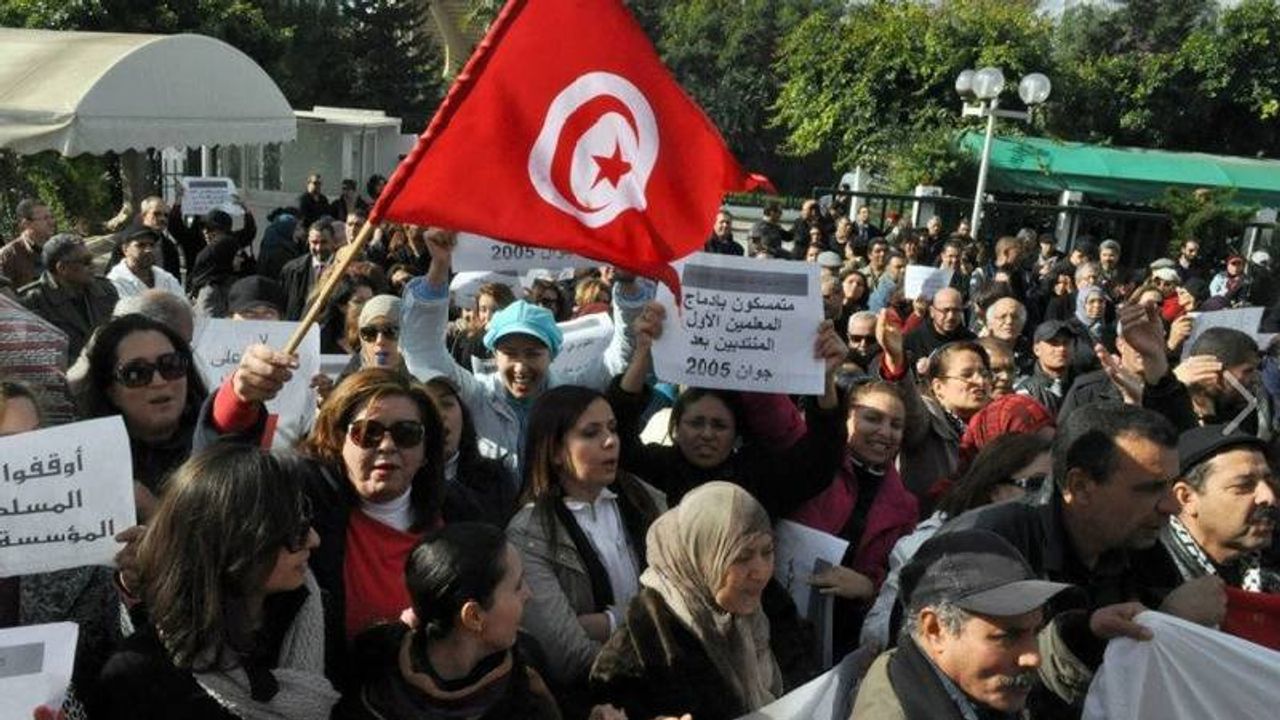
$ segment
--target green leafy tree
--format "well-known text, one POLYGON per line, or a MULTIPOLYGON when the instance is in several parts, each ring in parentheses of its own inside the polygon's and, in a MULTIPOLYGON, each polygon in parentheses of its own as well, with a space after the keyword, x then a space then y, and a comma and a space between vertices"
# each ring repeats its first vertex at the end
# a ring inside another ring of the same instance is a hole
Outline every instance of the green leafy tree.
POLYGON ((441 99, 445 88, 441 79, 441 57, 429 30, 423 4, 418 0, 347 0, 343 11, 350 26, 353 63, 349 101, 356 106, 386 110, 390 115, 401 117, 407 132, 421 132, 441 99))
POLYGON ((1224 242, 1241 237, 1247 223, 1253 218, 1257 208, 1240 206, 1234 199, 1234 190, 1227 188, 1201 189, 1169 188, 1157 203, 1159 208, 1170 214, 1173 232, 1169 248, 1170 256, 1176 253, 1180 242, 1186 239, 1196 239, 1222 249, 1224 242))
MULTIPOLYGON (((833 154, 837 167, 850 168, 860 165, 879 171, 894 171, 891 181, 896 187, 905 187, 913 176, 942 178, 965 161, 937 141, 938 133, 961 128, 960 101, 954 91, 954 79, 964 68, 996 65, 1014 80, 1027 72, 1050 71, 1051 22, 1035 13, 1035 3, 1021 0, 954 0, 947 2, 872 0, 838 12, 818 11, 805 18, 784 38, 777 62, 782 84, 775 108, 778 125, 786 131, 783 151, 800 156, 823 151, 833 154), (903 157, 931 165, 903 167, 903 157)), ((1009 123, 1001 131, 1015 130, 1009 123)))

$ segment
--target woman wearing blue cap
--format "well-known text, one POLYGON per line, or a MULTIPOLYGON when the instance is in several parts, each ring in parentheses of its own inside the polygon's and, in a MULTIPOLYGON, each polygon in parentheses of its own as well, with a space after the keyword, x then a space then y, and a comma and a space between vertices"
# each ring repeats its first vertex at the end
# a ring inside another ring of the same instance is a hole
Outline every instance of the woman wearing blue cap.
POLYGON ((614 294, 615 335, 600 358, 568 377, 550 367, 564 340, 552 314, 544 308, 524 301, 516 301, 494 316, 483 339, 485 347, 493 351, 497 366, 496 373, 478 376, 458 366, 450 356, 444 342, 449 302, 448 284, 452 253, 457 241, 455 232, 431 230, 426 235, 432 261, 427 276, 413 280, 406 286, 402 322, 402 351, 411 374, 423 380, 443 374, 456 384, 489 453, 515 466, 519 463, 522 436, 532 404, 546 389, 567 383, 602 390, 626 367, 633 349, 629 329, 649 295, 632 280, 622 280, 614 294))

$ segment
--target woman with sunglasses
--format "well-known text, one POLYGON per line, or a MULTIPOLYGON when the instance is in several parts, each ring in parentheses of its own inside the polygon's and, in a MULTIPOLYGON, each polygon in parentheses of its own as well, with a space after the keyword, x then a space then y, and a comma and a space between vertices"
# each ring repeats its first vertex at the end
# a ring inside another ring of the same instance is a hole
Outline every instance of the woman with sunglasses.
MULTIPOLYGON (((309 475, 303 489, 315 510, 314 525, 323 543, 309 561, 321 588, 327 592, 334 612, 342 618, 349 639, 374 623, 397 619, 410 602, 403 581, 404 562, 412 548, 426 532, 442 524, 444 430, 433 400, 423 387, 390 368, 369 368, 357 372, 338 385, 321 407, 311 433, 298 447, 300 453, 317 462, 316 472, 309 475)), ((247 349, 236 372, 221 386, 206 408, 201 443, 212 444, 221 435, 256 444, 264 431, 267 413, 262 403, 274 396, 289 374, 276 363, 290 360, 262 345, 247 349)))
POLYGON ((88 374, 78 399, 83 414, 87 419, 122 414, 128 432, 135 482, 140 485, 139 508, 144 517, 162 489, 166 475, 190 456, 200 408, 207 392, 194 366, 190 346, 170 327, 140 315, 132 314, 113 319, 98 329, 87 346, 88 374))
POLYGON ((860 644, 888 648, 897 634, 893 618, 894 607, 899 593, 899 573, 925 541, 934 536, 946 521, 972 509, 999 502, 1018 500, 1028 495, 1037 495, 1051 479, 1050 438, 1039 432, 1013 432, 996 437, 982 448, 964 476, 943 495, 935 512, 917 525, 913 531, 897 540, 888 556, 888 573, 861 628, 860 644))
POLYGON ((303 487, 308 471, 300 462, 277 457, 255 448, 227 443, 193 457, 174 474, 137 550, 142 604, 132 613, 137 629, 108 660, 88 704, 91 717, 104 719, 239 718, 326 719, 339 696, 326 676, 330 649, 321 592, 307 564, 318 543, 303 487))
POLYGON ((340 375, 339 382, 361 369, 375 367, 389 368, 408 375, 399 346, 401 306, 400 298, 386 294, 373 297, 364 302, 359 311, 357 326, 357 346, 352 354, 351 359, 340 375))

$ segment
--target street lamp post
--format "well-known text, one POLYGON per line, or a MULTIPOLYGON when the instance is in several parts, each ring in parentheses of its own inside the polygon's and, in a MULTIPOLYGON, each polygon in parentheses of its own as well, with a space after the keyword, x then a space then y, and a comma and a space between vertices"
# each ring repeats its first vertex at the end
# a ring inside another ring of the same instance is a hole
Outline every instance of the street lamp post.
POLYGON ((1022 77, 1018 88, 1019 96, 1027 107, 1025 111, 999 109, 999 97, 1004 89, 1005 81, 1002 71, 994 67, 987 67, 976 71, 971 69, 963 70, 956 79, 955 88, 964 101, 962 116, 967 117, 973 116, 986 118, 987 122, 970 225, 972 238, 978 238, 981 221, 982 202, 986 186, 991 148, 997 117, 1030 121, 1033 109, 1047 99, 1051 91, 1050 79, 1041 73, 1032 73, 1022 77))

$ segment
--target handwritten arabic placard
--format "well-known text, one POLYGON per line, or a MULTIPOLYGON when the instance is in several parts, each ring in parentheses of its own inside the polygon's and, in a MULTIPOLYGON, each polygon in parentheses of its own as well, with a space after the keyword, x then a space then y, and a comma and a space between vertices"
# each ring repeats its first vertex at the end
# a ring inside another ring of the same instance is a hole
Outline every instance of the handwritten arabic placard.
MULTIPOLYGON (((299 324, 294 322, 220 319, 200 319, 196 325, 192 345, 197 368, 210 388, 215 388, 234 372, 246 347, 252 344, 265 344, 275 348, 283 347, 299 324)), ((278 416, 277 434, 273 444, 277 446, 289 446, 309 428, 315 412, 315 404, 310 386, 311 378, 321 371, 319 328, 313 324, 298 349, 299 366, 277 396, 266 404, 268 413, 278 416)))
POLYGON ((597 360, 604 352, 613 336, 614 326, 608 313, 594 313, 558 324, 563 334, 563 343, 551 367, 560 377, 571 378, 579 376, 588 364, 597 360))
POLYGON ((30 718, 36 707, 43 705, 56 709, 61 706, 72 675, 79 626, 71 622, 62 622, 0 629, 0 718, 30 718))
POLYGON ((127 434, 122 420, 117 415, 0 438, 0 577, 52 571, 87 565, 110 565, 118 548, 113 535, 135 524, 132 471, 127 434))
POLYGON ((903 297, 909 300, 914 300, 919 297, 931 300, 936 293, 942 289, 949 287, 953 273, 952 269, 918 265, 909 265, 906 269, 903 285, 903 297))
POLYGON ((600 263, 572 253, 551 249, 521 246, 470 233, 459 233, 458 242, 453 254, 452 263, 454 272, 473 271, 525 271, 546 268, 560 269, 596 266, 600 263))
POLYGON ((230 178, 220 177, 185 177, 180 180, 183 186, 182 209, 183 214, 189 216, 201 216, 213 209, 219 209, 231 202, 231 196, 235 189, 234 183, 230 178))
POLYGON ((653 348, 656 373, 661 380, 685 385, 722 389, 816 395, 824 391, 823 363, 813 355, 813 348, 822 313, 817 264, 696 253, 680 265, 682 287, 681 312, 677 312, 673 296, 663 285, 656 299, 668 308, 663 333, 653 348))

